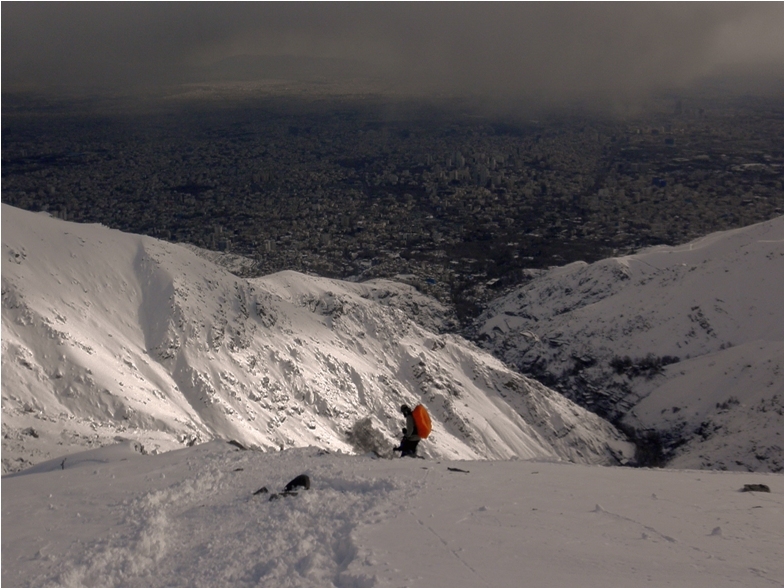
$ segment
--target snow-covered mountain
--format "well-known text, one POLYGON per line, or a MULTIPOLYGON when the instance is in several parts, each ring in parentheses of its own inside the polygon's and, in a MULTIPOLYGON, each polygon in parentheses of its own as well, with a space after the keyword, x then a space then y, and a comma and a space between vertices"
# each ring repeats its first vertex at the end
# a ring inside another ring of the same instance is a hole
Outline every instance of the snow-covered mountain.
POLYGON ((350 283, 286 272, 259 279, 242 279, 182 246, 99 226, 69 223, 2 205, 2 385, 3 471, 11 471, 81 448, 107 444, 118 438, 136 440, 152 453, 220 437, 264 449, 310 446, 346 451, 392 447, 403 423, 399 405, 425 402, 434 420, 434 432, 419 448, 432 457, 475 459, 524 458, 563 459, 589 463, 607 463, 632 457, 632 447, 613 426, 538 383, 525 378, 460 337, 438 333, 450 312, 406 285, 385 281, 350 283))
POLYGON ((781 471, 784 466, 784 216, 773 220, 737 230, 713 234, 683 246, 653 248, 634 255, 604 260, 593 264, 577 263, 551 270, 494 302, 477 322, 471 336, 504 361, 558 389, 582 405, 636 430, 641 442, 647 442, 653 454, 674 466, 781 471))

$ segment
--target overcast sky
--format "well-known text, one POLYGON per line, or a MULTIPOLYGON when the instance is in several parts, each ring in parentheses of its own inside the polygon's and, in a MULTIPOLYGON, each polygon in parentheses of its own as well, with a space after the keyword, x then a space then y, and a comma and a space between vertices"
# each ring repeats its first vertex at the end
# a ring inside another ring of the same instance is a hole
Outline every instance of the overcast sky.
POLYGON ((687 82, 724 63, 784 62, 784 3, 566 3, 237 3, 52 3, 3 1, 2 6, 2 78, 4 89, 61 85, 81 86, 120 84, 130 88, 170 83, 192 74, 194 68, 236 55, 290 55, 359 61, 386 80, 413 89, 505 97, 535 95, 545 98, 615 93, 633 95, 654 88, 687 82))

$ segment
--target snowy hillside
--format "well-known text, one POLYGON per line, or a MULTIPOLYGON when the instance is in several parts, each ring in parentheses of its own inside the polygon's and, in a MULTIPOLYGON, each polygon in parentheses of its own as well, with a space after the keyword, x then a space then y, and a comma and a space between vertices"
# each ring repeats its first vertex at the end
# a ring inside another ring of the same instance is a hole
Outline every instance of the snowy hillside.
POLYGON ((637 429, 640 437, 650 440, 651 450, 674 466, 781 471, 784 467, 784 216, 770 221, 734 231, 714 234, 680 247, 657 247, 627 257, 604 260, 593 264, 577 263, 552 270, 495 302, 477 322, 473 336, 498 357, 558 389, 582 405, 637 429))
POLYGON ((2 479, 2 588, 102 588, 323 587, 353 588, 362 587, 541 588, 578 586, 582 588, 673 586, 687 588, 766 588, 784 585, 784 561, 781 557, 784 475, 615 468, 534 461, 481 461, 383 460, 329 453, 309 447, 278 452, 243 451, 217 441, 156 456, 139 456, 130 444, 96 450, 11 476, 2 479), (270 494, 253 494, 263 486, 276 493, 293 477, 305 473, 311 478, 311 489, 270 501, 270 494), (747 485, 765 485, 770 492, 740 492, 747 485))
POLYGON ((219 437, 262 449, 311 446, 343 451, 392 448, 403 424, 399 405, 425 402, 434 420, 434 434, 420 446, 424 455, 457 459, 540 458, 604 464, 631 457, 632 448, 613 427, 554 392, 506 368, 501 362, 460 338, 437 333, 449 312, 407 286, 385 281, 358 284, 311 277, 289 272, 253 280, 240 279, 186 248, 146 237, 126 234, 100 226, 69 223, 3 205, 2 210, 2 409, 4 472, 77 450, 129 438, 142 444, 147 452, 163 451, 219 437))

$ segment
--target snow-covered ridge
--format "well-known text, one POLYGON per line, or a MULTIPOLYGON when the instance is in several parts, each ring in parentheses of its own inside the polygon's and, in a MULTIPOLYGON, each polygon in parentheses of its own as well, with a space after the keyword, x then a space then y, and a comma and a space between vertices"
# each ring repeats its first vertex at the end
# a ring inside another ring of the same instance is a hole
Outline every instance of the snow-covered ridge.
POLYGON ((784 466, 784 273, 784 216, 739 230, 713 234, 679 247, 657 247, 626 257, 604 260, 593 264, 577 263, 554 269, 495 302, 479 320, 473 336, 504 361, 556 387, 570 398, 637 429, 656 444, 663 444, 664 458, 676 466, 780 471, 784 466))
POLYGON ((399 404, 425 402, 434 418, 434 433, 420 448, 431 456, 472 459, 537 458, 603 463, 631 456, 631 447, 612 426, 541 385, 523 377, 459 337, 437 333, 448 312, 405 285, 387 281, 349 283, 286 272, 251 281, 237 277, 186 248, 147 237, 126 234, 97 225, 78 225, 2 206, 2 390, 4 471, 12 470, 83 447, 106 444, 118 437, 139 441, 148 451, 165 450, 214 438, 233 439, 244 445, 267 449, 308 445, 351 452, 346 432, 366 417, 389 445, 396 441, 402 422, 399 404))

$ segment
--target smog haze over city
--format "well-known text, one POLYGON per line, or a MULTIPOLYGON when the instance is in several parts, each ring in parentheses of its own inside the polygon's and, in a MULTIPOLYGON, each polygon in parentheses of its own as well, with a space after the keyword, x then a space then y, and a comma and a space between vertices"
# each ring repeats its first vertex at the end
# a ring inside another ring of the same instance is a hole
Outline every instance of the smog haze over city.
POLYGON ((487 301, 528 279, 537 270, 578 260, 592 261, 658 244, 677 244, 714 231, 748 225, 783 214, 784 4, 764 3, 2 3, 2 202, 80 222, 92 222, 233 255, 236 272, 255 276, 286 269, 354 280, 387 277, 407 282, 453 306, 465 327, 487 301))
MULTIPOLYGON (((25 87, 55 89, 120 88, 131 91, 169 86, 173 82, 198 82, 241 57, 289 57, 293 76, 301 75, 307 63, 321 60, 323 80, 368 75, 405 91, 419 93, 457 93, 481 96, 489 100, 525 98, 559 102, 576 97, 634 97, 657 88, 683 84, 726 64, 782 63, 784 51, 780 33, 784 20, 784 7, 777 3, 675 3, 671 4, 519 3, 22 3, 9 2, 3 5, 3 88, 25 87)), ((266 76, 261 66, 256 74, 266 76)))

